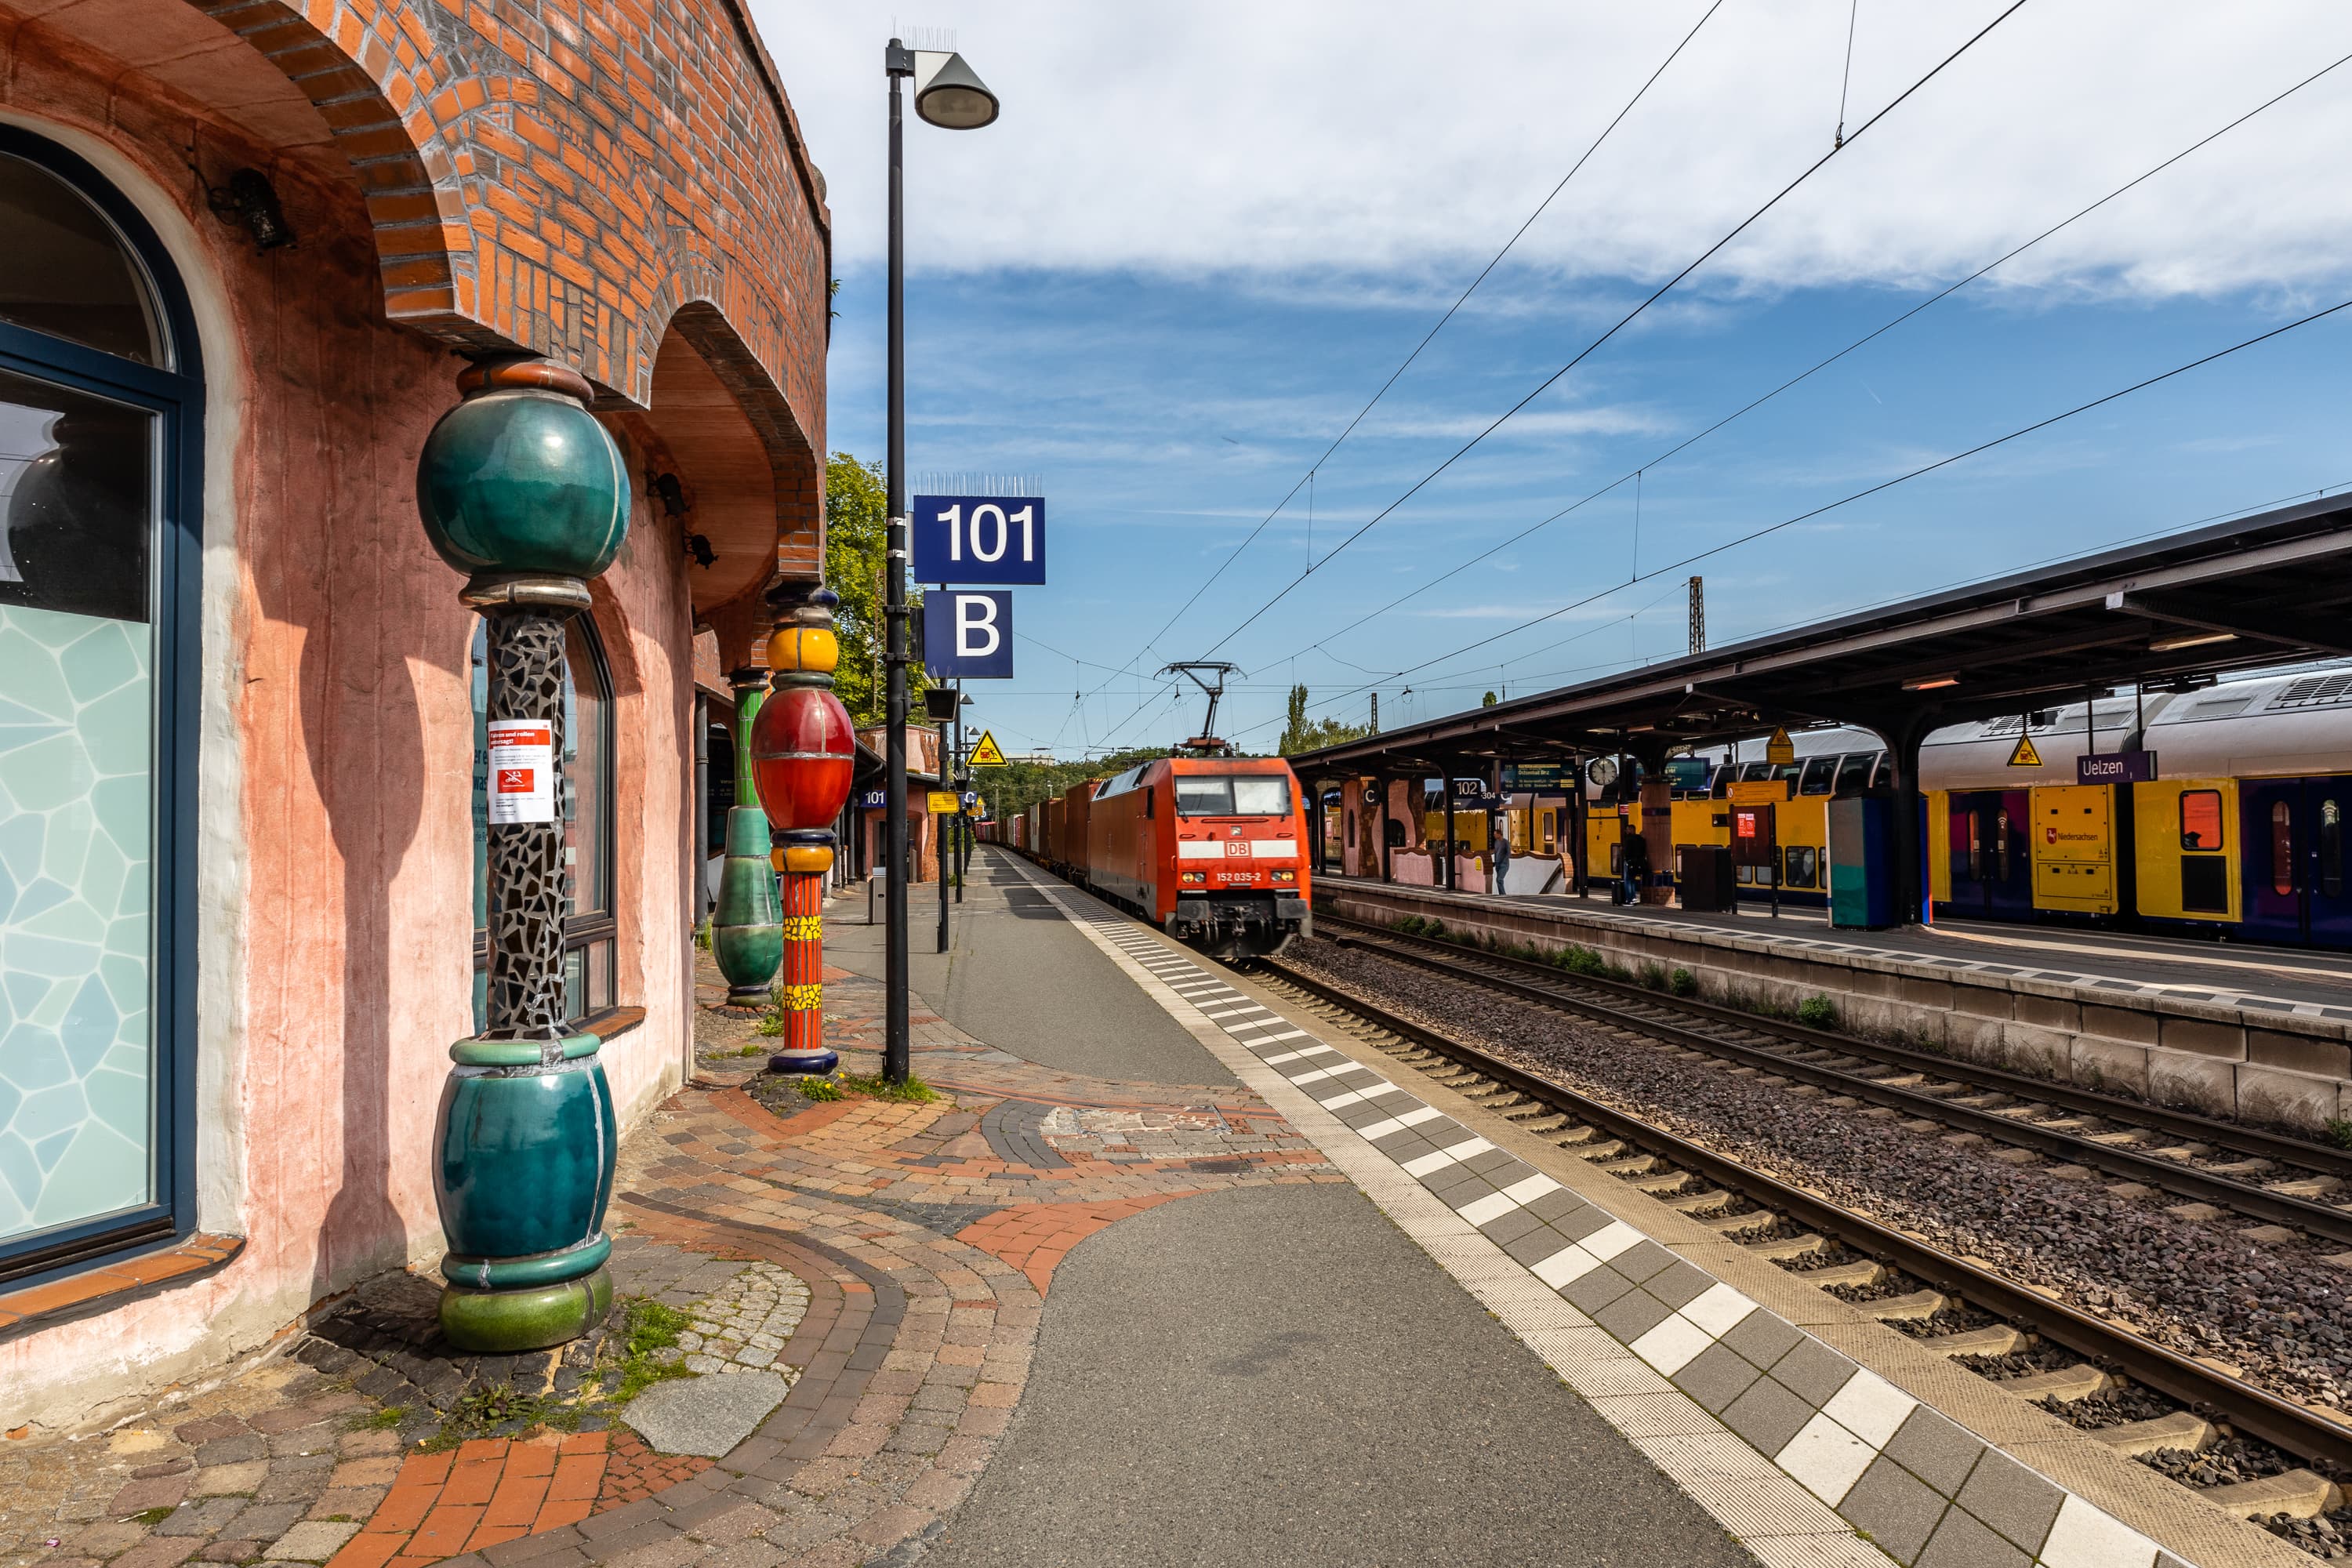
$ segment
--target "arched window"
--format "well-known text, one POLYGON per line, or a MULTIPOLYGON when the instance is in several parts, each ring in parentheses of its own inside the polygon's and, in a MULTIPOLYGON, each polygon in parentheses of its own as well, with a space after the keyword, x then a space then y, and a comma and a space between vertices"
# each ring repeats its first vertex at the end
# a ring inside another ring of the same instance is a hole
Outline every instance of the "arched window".
MULTIPOLYGON (((575 1022, 592 1021, 615 1008, 614 823, 614 732, 611 679, 593 623, 583 615, 566 622, 562 763, 566 878, 565 986, 569 1016, 575 1022)), ((474 1022, 478 1030, 487 1026, 488 948, 487 773, 488 763, 488 700, 487 627, 476 621, 470 661, 475 730, 473 779, 474 910, 474 1022)))
POLYGON ((83 162, 32 133, 0 125, 0 1282, 21 1284, 194 1229, 194 803, 202 381, 191 315, 165 254, 142 219, 83 162))

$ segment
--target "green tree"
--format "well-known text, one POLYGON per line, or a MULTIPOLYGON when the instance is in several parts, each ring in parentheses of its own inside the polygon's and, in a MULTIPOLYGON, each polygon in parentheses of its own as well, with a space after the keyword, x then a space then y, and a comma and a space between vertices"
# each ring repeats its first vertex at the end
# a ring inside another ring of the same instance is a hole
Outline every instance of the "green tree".
POLYGON ((1328 719, 1311 721, 1307 718, 1307 689, 1304 684, 1294 684, 1288 695, 1286 710, 1287 724, 1279 746, 1279 754, 1286 757, 1361 738, 1370 732, 1368 726, 1351 726, 1328 719))
MULTIPOLYGON (((859 461, 847 452, 835 452, 827 465, 825 581, 842 599, 835 616, 841 659, 835 677, 835 691, 860 727, 887 721, 887 688, 883 660, 887 634, 884 610, 888 499, 881 463, 859 461)), ((919 668, 910 669, 910 699, 919 708, 919 694, 928 684, 919 668)))
POLYGON ((1497 700, 1496 694, 1492 689, 1484 693, 1482 707, 1489 707, 1496 705, 1497 700))

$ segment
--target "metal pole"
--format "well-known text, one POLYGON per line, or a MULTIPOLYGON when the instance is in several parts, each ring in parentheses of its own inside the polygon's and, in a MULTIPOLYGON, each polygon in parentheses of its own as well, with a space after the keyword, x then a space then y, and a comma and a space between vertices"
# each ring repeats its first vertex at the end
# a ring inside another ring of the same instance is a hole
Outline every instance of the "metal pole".
MULTIPOLYGON (((940 884, 939 925, 937 952, 945 953, 950 950, 950 917, 952 858, 948 839, 950 819, 949 814, 938 814, 932 816, 940 884)), ((943 720, 937 727, 937 763, 941 788, 952 790, 954 784, 951 736, 955 721, 943 720)))
POLYGON ((963 900, 963 883, 967 877, 969 862, 969 839, 967 813, 961 797, 963 790, 961 760, 965 742, 965 728, 961 716, 962 687, 961 678, 954 683, 959 704, 954 724, 956 764, 950 786, 958 794, 958 808, 953 819, 955 831, 954 848, 957 870, 955 902, 960 905, 963 900))
POLYGON ((911 53, 895 37, 886 49, 886 70, 889 82, 887 264, 887 557, 885 578, 887 740, 886 806, 887 900, 885 1079, 904 1082, 910 1073, 907 805, 908 612, 905 574, 908 553, 905 474, 905 411, 902 80, 914 69, 911 53))

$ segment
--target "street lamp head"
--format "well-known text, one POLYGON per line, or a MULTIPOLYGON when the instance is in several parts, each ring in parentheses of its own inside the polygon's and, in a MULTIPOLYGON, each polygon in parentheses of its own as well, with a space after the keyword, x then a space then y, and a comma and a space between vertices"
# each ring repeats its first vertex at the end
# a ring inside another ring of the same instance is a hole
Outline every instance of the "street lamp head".
POLYGON ((968 130, 986 127, 999 116, 999 100, 959 54, 917 51, 917 84, 914 101, 918 115, 928 123, 948 130, 968 130))

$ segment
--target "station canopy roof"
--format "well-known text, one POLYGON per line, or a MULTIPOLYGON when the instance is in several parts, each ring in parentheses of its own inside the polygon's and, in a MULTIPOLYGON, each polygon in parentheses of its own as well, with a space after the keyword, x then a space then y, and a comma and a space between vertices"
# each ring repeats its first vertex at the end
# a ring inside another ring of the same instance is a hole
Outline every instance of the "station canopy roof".
POLYGON ((1648 752, 1737 740, 1781 725, 1850 724, 1915 741, 1933 728, 2061 704, 2126 684, 2155 685, 2352 653, 2352 495, 2305 503, 1915 599, 1370 736, 1291 758, 1303 778, 1435 771, 1479 759, 1535 761, 1566 752, 1648 752))

